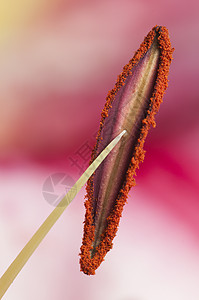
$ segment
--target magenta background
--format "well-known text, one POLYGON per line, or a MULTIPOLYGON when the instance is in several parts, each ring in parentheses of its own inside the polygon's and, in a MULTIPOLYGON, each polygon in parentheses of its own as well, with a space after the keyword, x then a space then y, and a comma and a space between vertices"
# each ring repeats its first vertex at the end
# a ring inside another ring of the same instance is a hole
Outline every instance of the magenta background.
MULTIPOLYGON (((169 77, 170 83, 158 116, 156 129, 151 130, 145 146, 147 151, 145 161, 141 166, 137 178, 137 186, 131 191, 113 248, 94 276, 89 277, 79 272, 78 255, 81 243, 84 214, 83 205, 85 190, 81 191, 49 234, 14 282, 6 294, 4 299, 37 299, 41 300, 66 299, 99 300, 103 299, 126 300, 199 300, 199 183, 198 176, 199 160, 198 156, 199 140, 198 96, 199 92, 198 76, 199 72, 198 45, 199 20, 198 15, 199 6, 198 1, 74 1, 52 0, 48 3, 44 0, 36 2, 34 9, 28 9, 21 1, 21 14, 15 22, 8 21, 6 26, 1 28, 0 51, 0 167, 0 235, 1 239, 0 256, 0 274, 4 272, 8 266, 52 209, 42 196, 42 184, 51 173, 65 172, 75 179, 79 177, 79 171, 68 160, 82 144, 87 141, 93 145, 93 135, 99 127, 100 114, 107 93, 113 86, 119 73, 138 48, 144 37, 154 25, 164 25, 169 29, 172 45, 175 49, 174 56, 169 77)), ((12 5, 10 12, 16 8, 12 5)))

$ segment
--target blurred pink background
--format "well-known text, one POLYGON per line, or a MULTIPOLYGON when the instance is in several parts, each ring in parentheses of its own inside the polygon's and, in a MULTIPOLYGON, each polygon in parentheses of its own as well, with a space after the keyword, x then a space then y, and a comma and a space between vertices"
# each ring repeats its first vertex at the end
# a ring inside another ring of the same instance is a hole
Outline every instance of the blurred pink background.
POLYGON ((156 129, 152 129, 145 145, 146 157, 138 172, 137 185, 130 193, 128 203, 125 207, 118 234, 114 241, 114 247, 108 254, 95 276, 87 276, 79 271, 78 254, 81 243, 84 215, 84 188, 78 195, 26 265, 7 292, 4 298, 10 300, 18 299, 41 300, 67 299, 96 300, 106 299, 115 300, 199 300, 199 182, 198 175, 199 123, 198 112, 199 76, 198 41, 199 23, 198 13, 199 7, 198 1, 155 1, 106 0, 99 1, 45 0, 13 1, 1 0, 0 5, 0 208, 0 235, 1 239, 0 258, 0 271, 1 275, 53 208, 44 198, 42 191, 44 182, 54 173, 63 173, 74 181, 87 166, 91 148, 94 143, 94 137, 99 125, 100 115, 108 90, 112 89, 118 75, 137 49, 145 36, 154 25, 164 25, 169 29, 172 46, 176 47, 169 77, 170 83, 158 116, 156 129), (79 154, 84 149, 84 158, 79 154))

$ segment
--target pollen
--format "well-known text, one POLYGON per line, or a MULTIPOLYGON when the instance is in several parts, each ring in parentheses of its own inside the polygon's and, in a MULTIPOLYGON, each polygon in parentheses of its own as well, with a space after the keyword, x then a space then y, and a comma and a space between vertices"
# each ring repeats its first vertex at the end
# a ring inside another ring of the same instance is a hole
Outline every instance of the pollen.
POLYGON ((113 247, 113 240, 117 232, 124 205, 126 203, 129 191, 135 183, 136 170, 144 159, 145 153, 144 148, 144 143, 149 130, 151 126, 156 127, 155 116, 158 111, 168 84, 168 75, 172 57, 173 49, 170 42, 168 31, 164 26, 155 26, 147 35, 137 51, 118 77, 117 81, 113 89, 108 93, 105 104, 101 114, 101 119, 98 133, 96 139, 96 144, 92 152, 91 163, 103 149, 117 134, 123 130, 127 131, 122 140, 100 166, 87 182, 85 207, 86 209, 83 240, 81 248, 80 259, 81 271, 89 275, 94 275, 96 270, 102 262, 106 254, 113 247))

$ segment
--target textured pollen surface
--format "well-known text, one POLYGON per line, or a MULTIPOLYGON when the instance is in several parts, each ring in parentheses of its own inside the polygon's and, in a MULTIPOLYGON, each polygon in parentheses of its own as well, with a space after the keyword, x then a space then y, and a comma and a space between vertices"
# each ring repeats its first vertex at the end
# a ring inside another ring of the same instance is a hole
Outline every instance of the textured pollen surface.
POLYGON ((157 75, 147 110, 144 118, 141 123, 139 134, 137 138, 129 166, 123 180, 123 184, 119 192, 114 205, 106 221, 107 223, 106 228, 101 235, 99 244, 93 253, 93 246, 95 239, 95 225, 93 211, 93 175, 89 180, 87 184, 87 192, 85 204, 86 212, 84 226, 84 232, 82 246, 81 245, 80 261, 81 271, 89 275, 94 275, 96 270, 104 259, 105 255, 112 247, 112 242, 116 234, 123 209, 123 207, 127 199, 128 193, 131 187, 135 185, 135 180, 136 170, 144 159, 145 151, 142 149, 151 124, 154 128, 156 126, 154 118, 156 113, 157 113, 165 91, 168 85, 168 78, 169 69, 172 58, 173 49, 171 47, 168 31, 165 27, 155 26, 146 37, 138 50, 128 64, 123 68, 123 72, 119 76, 114 88, 108 93, 104 109, 102 111, 99 132, 98 130, 97 141, 92 154, 91 163, 97 155, 97 151, 101 140, 102 139, 101 134, 104 123, 109 114, 109 110, 112 106, 113 101, 114 101, 119 90, 124 85, 127 78, 132 72, 133 67, 137 65, 150 48, 155 38, 157 38, 157 46, 160 52, 159 62, 157 70, 157 75))

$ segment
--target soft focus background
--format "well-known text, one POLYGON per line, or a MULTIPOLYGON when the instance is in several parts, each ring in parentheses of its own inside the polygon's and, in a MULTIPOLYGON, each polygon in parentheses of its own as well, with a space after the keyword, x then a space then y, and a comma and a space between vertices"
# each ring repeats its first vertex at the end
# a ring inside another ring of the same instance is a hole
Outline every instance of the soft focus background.
POLYGON ((137 49, 145 36, 154 25, 164 25, 169 29, 172 46, 176 48, 169 78, 170 84, 157 118, 157 128, 151 130, 145 146, 147 152, 145 161, 138 172, 137 185, 131 192, 123 214, 118 234, 114 241, 114 248, 108 254, 95 276, 87 276, 79 271, 78 254, 81 243, 84 215, 84 188, 79 194, 40 246, 6 293, 5 300, 25 299, 34 300, 74 299, 89 300, 93 299, 128 300, 199 300, 199 181, 198 177, 199 161, 198 155, 199 143, 198 93, 199 61, 198 56, 199 38, 198 1, 163 0, 120 1, 110 0, 92 1, 66 0, 0 0, 0 7, 0 237, 1 241, 0 254, 0 273, 2 274, 42 222, 53 209, 52 203, 58 195, 64 193, 65 186, 70 186, 86 168, 99 124, 101 110, 104 104, 107 92, 112 88, 118 75, 137 49))

